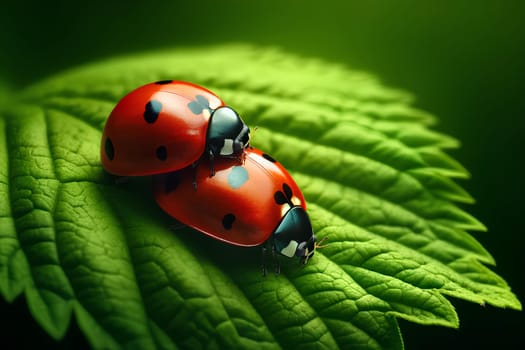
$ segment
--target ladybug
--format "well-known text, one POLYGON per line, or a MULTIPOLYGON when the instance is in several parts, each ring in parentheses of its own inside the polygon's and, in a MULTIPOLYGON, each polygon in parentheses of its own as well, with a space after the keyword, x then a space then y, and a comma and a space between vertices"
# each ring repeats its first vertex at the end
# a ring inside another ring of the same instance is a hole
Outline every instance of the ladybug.
POLYGON ((212 92, 195 84, 181 81, 167 80, 144 85, 130 92, 119 101, 106 121, 101 142, 101 158, 103 166, 109 173, 121 176, 142 176, 169 172, 181 169, 190 165, 195 165, 205 153, 210 160, 219 157, 238 157, 248 145, 250 130, 237 113, 212 92))
POLYGON ((223 158, 215 163, 216 174, 211 177, 204 164, 194 168, 188 168, 167 174, 160 174, 153 178, 155 199, 161 208, 168 214, 182 223, 218 240, 234 245, 248 247, 271 244, 272 252, 277 252, 287 257, 298 257, 304 265, 314 254, 316 247, 316 239, 307 213, 305 200, 298 186, 284 167, 270 156, 257 149, 248 147, 241 160, 223 158), (193 181, 197 181, 198 187, 193 187, 193 181))

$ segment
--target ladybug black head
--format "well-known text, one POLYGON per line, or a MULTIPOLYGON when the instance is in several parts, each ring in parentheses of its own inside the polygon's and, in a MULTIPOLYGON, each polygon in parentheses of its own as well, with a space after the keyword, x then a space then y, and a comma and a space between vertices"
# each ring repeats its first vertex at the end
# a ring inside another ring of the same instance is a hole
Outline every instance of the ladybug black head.
POLYGON ((317 238, 316 237, 312 232, 312 236, 306 241, 301 242, 297 247, 295 255, 300 258, 302 264, 306 264, 310 258, 314 255, 315 251, 317 238))
POLYGON ((276 249, 282 254, 288 257, 299 257, 302 263, 306 264, 310 258, 314 255, 316 240, 309 218, 305 210, 299 206, 294 206, 287 212, 275 230, 273 236, 276 249))
POLYGON ((225 106, 215 109, 210 118, 207 134, 207 149, 211 157, 222 156, 232 156, 240 154, 248 146, 250 137, 250 130, 237 113, 232 108, 225 106))

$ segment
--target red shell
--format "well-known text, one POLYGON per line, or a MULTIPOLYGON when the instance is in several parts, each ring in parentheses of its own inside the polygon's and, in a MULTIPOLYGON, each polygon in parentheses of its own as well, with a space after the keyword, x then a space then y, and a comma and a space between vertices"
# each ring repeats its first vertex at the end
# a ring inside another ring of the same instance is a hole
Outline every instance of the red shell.
POLYGON ((111 113, 106 123, 103 134, 101 148, 101 158, 104 169, 113 174, 123 176, 137 176, 164 173, 184 168, 196 161, 202 156, 205 148, 207 127, 210 116, 210 111, 224 105, 223 101, 210 91, 194 84, 180 81, 161 81, 139 87, 122 98, 111 113), (203 101, 207 102, 208 106, 202 105, 203 101))
POLYGON ((253 148, 247 148, 243 159, 216 159, 213 163, 216 175, 210 176, 210 160, 205 160, 196 168, 190 167, 171 174, 163 174, 154 177, 154 193, 157 202, 164 211, 179 221, 216 239, 240 246, 255 246, 264 243, 272 234, 291 205, 300 206, 306 210, 305 200, 298 186, 283 166, 261 151, 253 148), (196 179, 197 188, 193 187, 196 179), (287 203, 282 203, 285 196, 287 203))

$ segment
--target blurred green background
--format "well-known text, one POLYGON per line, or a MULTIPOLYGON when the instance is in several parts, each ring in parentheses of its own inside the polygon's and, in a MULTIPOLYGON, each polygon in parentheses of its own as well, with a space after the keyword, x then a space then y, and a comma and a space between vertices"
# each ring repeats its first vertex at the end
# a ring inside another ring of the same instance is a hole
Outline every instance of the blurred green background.
MULTIPOLYGON (((408 90, 418 96, 415 105, 440 117, 436 129, 462 140, 463 147, 451 153, 472 172, 472 179, 460 182, 478 201, 466 209, 488 226, 490 232, 474 234, 494 256, 499 265, 494 270, 507 280, 521 301, 525 301, 523 206, 523 190, 525 107, 523 96, 525 81, 525 1, 340 1, 330 0, 318 1, 233 1, 99 1, 80 2, 7 0, 0 7, 0 88, 16 90, 63 69, 111 56, 144 50, 191 45, 203 45, 227 42, 243 42, 280 47, 290 52, 346 64, 350 67, 375 73, 387 85, 408 90)), ((419 326, 400 321, 407 349, 432 348, 487 348, 495 343, 501 348, 516 348, 519 343, 524 343, 525 318, 522 312, 483 307, 454 300, 462 323, 459 330, 419 326)), ((2 342, 12 339, 22 347, 31 343, 58 348, 31 319, 22 299, 9 306, 2 299, 0 321, 10 323, 1 327, 2 342)), ((67 348, 84 344, 84 338, 73 323, 72 329, 58 347, 67 348)))

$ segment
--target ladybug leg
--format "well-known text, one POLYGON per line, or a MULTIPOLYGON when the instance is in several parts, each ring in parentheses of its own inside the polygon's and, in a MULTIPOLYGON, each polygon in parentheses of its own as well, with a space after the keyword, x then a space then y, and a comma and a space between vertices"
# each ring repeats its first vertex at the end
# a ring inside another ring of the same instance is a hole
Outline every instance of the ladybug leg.
POLYGON ((129 177, 125 176, 116 176, 114 181, 116 185, 119 185, 127 183, 129 181, 129 177))
POLYGON ((279 255, 276 250, 275 245, 272 244, 272 257, 274 268, 274 272, 276 276, 280 275, 281 268, 280 263, 279 255))
POLYGON ((191 166, 193 169, 193 180, 192 184, 195 191, 197 190, 197 168, 200 162, 200 160, 193 162, 191 166))
POLYGON ((198 190, 197 189, 197 171, 195 167, 193 174, 193 179, 192 183, 194 191, 198 190))
POLYGON ((210 159, 209 157, 210 163, 210 177, 213 177, 215 174, 214 161, 214 157, 213 152, 210 151, 210 159))
POLYGON ((265 277, 266 277, 267 273, 266 261, 267 249, 265 245, 263 245, 262 248, 261 253, 262 251, 262 276, 265 277))
POLYGON ((175 222, 169 225, 170 230, 175 231, 182 229, 186 227, 188 227, 180 222, 175 222))
POLYGON ((239 157, 239 163, 243 165, 243 166, 245 165, 246 157, 246 153, 244 150, 239 157))

